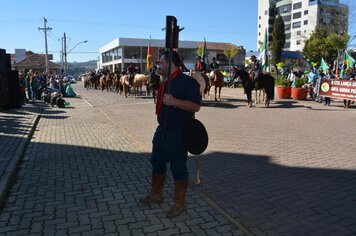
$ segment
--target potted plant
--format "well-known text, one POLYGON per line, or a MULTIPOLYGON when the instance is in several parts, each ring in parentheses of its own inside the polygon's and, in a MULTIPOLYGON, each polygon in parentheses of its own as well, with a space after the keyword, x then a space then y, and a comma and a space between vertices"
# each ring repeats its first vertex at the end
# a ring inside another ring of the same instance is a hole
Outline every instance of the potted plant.
POLYGON ((307 96, 308 90, 308 89, 303 87, 307 82, 307 78, 302 78, 296 77, 294 82, 294 86, 296 86, 291 89, 291 95, 294 100, 305 100, 307 96))
POLYGON ((286 99, 291 97, 291 89, 290 84, 288 80, 286 75, 282 75, 282 76, 277 77, 276 81, 277 89, 277 93, 278 97, 282 99, 286 99))

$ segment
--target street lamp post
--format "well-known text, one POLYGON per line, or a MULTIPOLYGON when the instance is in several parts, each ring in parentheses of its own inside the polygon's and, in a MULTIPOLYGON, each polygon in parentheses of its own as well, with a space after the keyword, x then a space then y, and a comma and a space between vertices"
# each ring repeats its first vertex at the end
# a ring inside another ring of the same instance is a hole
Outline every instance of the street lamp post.
POLYGON ((68 68, 67 59, 67 55, 75 48, 80 44, 89 42, 87 40, 83 40, 85 41, 82 41, 78 43, 67 52, 66 48, 65 50, 64 55, 65 67, 64 65, 65 72, 65 76, 67 76, 68 68))

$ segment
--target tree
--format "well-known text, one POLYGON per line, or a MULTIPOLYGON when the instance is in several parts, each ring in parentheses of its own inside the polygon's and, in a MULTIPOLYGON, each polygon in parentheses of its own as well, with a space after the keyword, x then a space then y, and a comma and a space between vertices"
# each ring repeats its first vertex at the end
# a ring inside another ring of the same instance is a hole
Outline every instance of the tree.
POLYGON ((285 25, 281 16, 279 15, 278 15, 274 23, 272 35, 272 43, 270 49, 271 47, 272 53, 272 63, 275 64, 276 64, 281 61, 281 55, 283 47, 284 47, 286 35, 285 37, 285 25))
POLYGON ((201 56, 203 49, 203 47, 198 47, 196 52, 198 56, 201 56))
POLYGON ((328 34, 327 29, 319 27, 313 32, 308 40, 306 40, 303 50, 303 54, 309 61, 314 62, 320 62, 322 58, 329 63, 334 61, 344 50, 346 46, 349 39, 349 35, 339 35, 335 33, 328 34))
POLYGON ((238 53, 242 51, 243 50, 239 47, 232 47, 234 48, 224 50, 224 52, 223 52, 226 57, 228 58, 229 62, 229 69, 231 66, 231 61, 234 56, 238 53))

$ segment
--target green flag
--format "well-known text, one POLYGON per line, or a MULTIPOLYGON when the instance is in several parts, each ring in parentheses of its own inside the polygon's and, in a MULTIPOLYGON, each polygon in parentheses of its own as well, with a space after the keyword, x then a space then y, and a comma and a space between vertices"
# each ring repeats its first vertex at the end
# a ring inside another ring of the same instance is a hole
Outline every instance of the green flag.
POLYGON ((318 68, 322 68, 323 72, 326 73, 326 71, 329 67, 323 58, 321 58, 321 60, 320 67, 318 68))
POLYGON ((260 49, 261 52, 260 57, 261 64, 263 71, 267 72, 266 71, 268 66, 269 66, 267 50, 268 44, 267 34, 267 30, 265 30, 265 34, 263 43, 260 49))
POLYGON ((347 50, 346 49, 344 55, 344 59, 346 62, 347 68, 354 66, 356 62, 355 59, 348 54, 347 50))
POLYGON ((207 56, 207 47, 205 37, 204 39, 204 45, 201 53, 201 57, 204 63, 205 63, 205 59, 207 56))

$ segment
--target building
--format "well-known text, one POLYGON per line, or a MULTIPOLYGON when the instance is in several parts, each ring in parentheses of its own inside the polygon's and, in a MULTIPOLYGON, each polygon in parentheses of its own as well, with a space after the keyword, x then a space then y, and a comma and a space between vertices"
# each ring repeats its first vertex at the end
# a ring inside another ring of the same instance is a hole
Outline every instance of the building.
MULTIPOLYGON (((26 50, 24 49, 15 49, 15 54, 11 54, 11 65, 13 69, 27 73, 31 68, 34 71, 42 72, 46 71, 45 64, 45 55, 43 54, 26 54, 26 50)), ((52 54, 48 54, 49 72, 53 74, 57 74, 60 67, 61 66, 49 60, 53 60, 53 56, 52 54)))
POLYGON ((348 17, 349 13, 348 6, 339 2, 339 0, 258 0, 258 24, 257 47, 259 49, 259 42, 263 41, 265 29, 266 31, 267 29, 269 42, 271 42, 272 38, 273 25, 275 17, 280 14, 284 22, 285 26, 286 41, 284 46, 284 50, 293 51, 302 51, 305 42, 310 36, 316 27, 325 27, 330 33, 333 32, 340 34, 348 32, 348 17))
MULTIPOLYGON (((100 55, 98 66, 98 68, 108 67, 112 71, 117 69, 121 71, 126 68, 130 63, 134 63, 142 72, 146 72, 146 66, 147 50, 149 43, 151 46, 152 61, 154 62, 159 59, 159 55, 163 53, 165 49, 165 40, 153 39, 127 38, 118 38, 99 49, 100 55)), ((186 66, 189 69, 193 68, 197 58, 197 47, 203 47, 204 42, 192 41, 179 41, 179 47, 178 52, 183 59, 186 66)), ((208 56, 206 60, 206 63, 212 62, 212 58, 215 57, 222 67, 229 64, 229 60, 224 54, 224 50, 229 50, 237 46, 230 43, 219 43, 207 42, 207 46, 208 56)), ((241 45, 240 47, 242 50, 232 58, 232 64, 243 66, 244 62, 244 55, 245 51, 241 45)))

